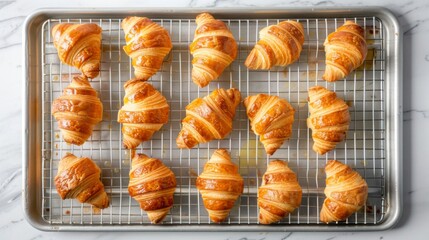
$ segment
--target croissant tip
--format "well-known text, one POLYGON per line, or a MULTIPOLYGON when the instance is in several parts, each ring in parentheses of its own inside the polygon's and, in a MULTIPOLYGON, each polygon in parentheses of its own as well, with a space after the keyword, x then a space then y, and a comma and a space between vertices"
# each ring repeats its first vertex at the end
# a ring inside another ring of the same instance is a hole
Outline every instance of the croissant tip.
POLYGON ((258 54, 258 50, 255 46, 249 54, 244 63, 247 68, 251 70, 269 70, 270 68, 270 64, 262 64, 260 60, 259 62, 259 58, 263 58, 263 56, 259 56, 258 54))
POLYGON ((169 207, 165 208, 151 211, 146 211, 148 217, 152 225, 153 224, 158 224, 162 222, 167 215, 171 207, 169 207))

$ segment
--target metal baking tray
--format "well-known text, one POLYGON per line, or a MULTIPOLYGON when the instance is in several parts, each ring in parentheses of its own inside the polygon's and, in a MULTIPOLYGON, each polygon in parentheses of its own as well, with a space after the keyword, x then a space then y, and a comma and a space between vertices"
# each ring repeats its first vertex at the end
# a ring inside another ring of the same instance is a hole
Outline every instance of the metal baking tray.
POLYGON ((24 26, 23 125, 23 204, 27 220, 38 229, 52 231, 283 231, 340 231, 381 230, 391 228, 400 218, 402 206, 402 82, 402 35, 396 17, 384 8, 278 9, 146 9, 51 9, 39 10, 28 17, 24 26), (162 159, 176 174, 178 185, 174 199, 174 206, 161 225, 151 225, 145 214, 127 192, 130 153, 122 147, 120 125, 115 121, 124 95, 123 84, 134 76, 130 59, 123 51, 124 35, 120 27, 121 20, 129 15, 147 16, 163 26, 170 32, 174 46, 159 72, 149 80, 167 98, 171 108, 171 119, 151 140, 141 145, 137 151, 162 159), (278 95, 288 100, 296 110, 292 136, 270 159, 285 159, 297 175, 303 190, 302 206, 277 224, 266 226, 258 224, 257 189, 269 159, 257 138, 250 129, 243 105, 238 108, 231 134, 223 140, 213 141, 190 150, 179 150, 174 142, 181 126, 180 120, 185 116, 185 106, 195 98, 204 96, 217 87, 237 87, 244 97, 261 92, 278 95), (55 121, 51 115, 51 103, 68 83, 77 70, 60 62, 52 43, 51 28, 59 22, 98 23, 103 29, 101 75, 92 81, 92 86, 98 91, 104 106, 103 122, 96 127, 92 136, 83 146, 77 147, 64 143, 55 121), (193 38, 195 27, 195 15, 207 10, 228 24, 239 45, 239 56, 224 72, 218 81, 214 81, 207 88, 199 89, 191 80, 191 57, 188 48, 193 38), (245 181, 244 193, 236 203, 227 221, 219 225, 211 223, 195 186, 196 178, 215 149, 221 147, 229 149, 245 181), (349 103, 352 120, 346 140, 323 157, 312 151, 311 133, 305 124, 308 116, 307 89, 317 83, 334 91, 349 103), (327 159, 337 159, 353 167, 365 178, 369 186, 368 205, 344 222, 326 225, 319 221, 319 214, 324 198, 325 175, 323 169, 327 159), (297 20, 303 24, 305 31, 305 43, 299 60, 290 66, 269 71, 250 71, 242 64, 258 38, 259 29, 285 19, 297 20), (101 211, 73 200, 62 201, 56 192, 53 182, 59 160, 67 152, 90 157, 102 168, 102 181, 111 200, 110 207, 101 211), (324 54, 323 43, 327 35, 347 20, 355 21, 364 27, 369 47, 368 57, 364 64, 345 79, 331 84, 320 79, 324 70, 324 54))

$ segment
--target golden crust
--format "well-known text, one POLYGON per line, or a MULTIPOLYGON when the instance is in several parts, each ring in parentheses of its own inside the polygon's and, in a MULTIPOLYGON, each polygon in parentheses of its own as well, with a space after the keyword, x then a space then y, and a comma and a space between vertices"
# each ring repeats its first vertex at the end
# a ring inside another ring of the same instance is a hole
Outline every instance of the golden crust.
POLYGON ((77 145, 81 145, 91 136, 94 126, 102 121, 103 106, 100 100, 97 96, 96 90, 91 87, 86 77, 82 75, 74 77, 71 84, 63 90, 63 95, 53 101, 52 106, 52 114, 58 122, 58 125, 63 137, 66 142, 77 145))
POLYGON ((130 180, 128 188, 130 196, 139 202, 141 208, 147 212, 148 216, 152 223, 160 223, 168 213, 173 204, 173 197, 176 186, 176 179, 174 173, 162 163, 160 159, 151 158, 143 154, 136 154, 132 160, 132 167, 129 174, 130 180))
POLYGON ((308 127, 312 129, 312 136, 314 143, 312 149, 320 154, 324 154, 329 151, 335 148, 336 144, 344 140, 349 127, 350 117, 348 106, 342 99, 338 98, 334 92, 330 91, 323 87, 317 86, 309 88, 309 107, 310 115, 307 121, 308 127))
POLYGON ((260 31, 260 39, 250 53, 245 62, 245 65, 250 69, 263 69, 267 70, 275 66, 286 66, 296 61, 300 55, 304 41, 304 29, 300 23, 293 21, 283 21, 276 25, 271 25, 265 28, 260 31))
POLYGON ((124 106, 118 111, 118 122, 123 123, 122 131, 124 144, 127 149, 135 149, 141 142, 150 140, 153 134, 161 128, 164 124, 168 122, 170 109, 165 97, 150 84, 136 79, 128 81, 124 86, 125 86, 124 106))
POLYGON ((252 130, 256 135, 260 136, 260 140, 263 144, 268 155, 271 155, 283 144, 284 140, 289 138, 292 133, 292 126, 294 119, 294 114, 295 110, 293 108, 286 100, 279 97, 265 94, 259 94, 247 97, 244 101, 244 104, 246 108, 247 115, 250 120, 252 130))
POLYGON ((100 180, 100 170, 96 164, 89 158, 78 158, 72 154, 68 153, 60 162, 58 172, 54 180, 57 191, 62 199, 71 198, 75 198, 82 203, 89 203, 99 208, 106 208, 109 204, 109 200, 105 191, 104 186, 100 180))
POLYGON ((295 174, 287 165, 284 161, 278 160, 274 160, 269 163, 267 170, 262 178, 262 184, 258 190, 258 205, 260 209, 259 223, 264 224, 270 224, 279 221, 300 206, 302 197, 302 190, 295 174))
POLYGON ((167 30, 149 19, 144 17, 128 17, 123 20, 121 25, 124 31, 125 35, 126 44, 123 48, 126 54, 132 58, 132 64, 136 72, 134 72, 136 79, 146 81, 158 71, 161 67, 164 59, 168 54, 172 48, 172 44, 171 39, 167 30))
POLYGON ((345 78, 352 71, 359 67, 365 60, 367 52, 367 45, 364 37, 364 29, 360 26, 351 21, 347 21, 344 25, 340 27, 334 32, 328 35, 328 36, 324 43, 326 55, 326 69, 322 79, 330 82, 345 78))
POLYGON ((182 128, 176 140, 177 146, 180 148, 191 148, 200 143, 205 143, 215 139, 222 139, 230 133, 232 129, 232 122, 235 115, 236 108, 240 102, 240 92, 236 89, 232 88, 227 90, 223 89, 215 89, 210 95, 203 98, 198 98, 192 101, 186 108, 186 116, 182 121, 182 128))
POLYGON ((201 13, 196 18, 197 28, 195 32, 194 40, 190 46, 190 51, 193 56, 192 65, 193 63, 192 76, 193 82, 200 87, 205 87, 213 80, 218 78, 222 73, 226 67, 230 65, 237 55, 237 44, 231 32, 223 21, 214 19, 209 13, 201 13))
POLYGON ((326 198, 323 204, 320 215, 320 220, 327 223, 332 222, 342 221, 346 219, 365 205, 368 193, 368 187, 366 182, 357 172, 352 170, 350 167, 335 160, 329 160, 325 168, 326 176, 326 185, 325 192, 326 198))
POLYGON ((230 155, 226 149, 218 149, 213 154, 210 160, 205 164, 203 172, 198 177, 196 181, 196 186, 202 196, 204 205, 208 212, 210 219, 214 222, 223 222, 227 217, 236 200, 242 194, 244 187, 244 182, 238 171, 238 167, 234 164, 231 161, 230 155))
POLYGON ((85 76, 89 78, 94 78, 99 75, 100 62, 101 56, 101 37, 102 29, 96 24, 92 23, 78 24, 63 23, 54 26, 52 30, 53 41, 54 45, 58 52, 58 55, 61 61, 67 64, 75 67, 82 71, 85 76))

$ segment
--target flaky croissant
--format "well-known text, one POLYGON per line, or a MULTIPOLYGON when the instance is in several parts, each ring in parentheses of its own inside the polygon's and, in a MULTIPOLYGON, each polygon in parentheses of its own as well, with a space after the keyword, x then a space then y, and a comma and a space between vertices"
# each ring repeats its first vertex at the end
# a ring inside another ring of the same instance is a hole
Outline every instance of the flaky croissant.
POLYGON ((208 13, 201 13, 196 18, 197 27, 195 31, 194 39, 190 47, 190 51, 193 56, 192 65, 193 63, 192 76, 193 82, 200 87, 205 87, 213 80, 218 78, 227 66, 228 66, 233 62, 237 55, 237 44, 231 32, 223 21, 214 19, 213 16, 208 13))
POLYGON ((161 68, 163 60, 172 48, 172 43, 168 31, 161 26, 144 17, 128 17, 123 20, 121 25, 125 35, 126 46, 123 48, 126 54, 132 58, 132 62, 135 72, 134 72, 136 79, 147 81, 152 76, 161 68))
POLYGON ((75 76, 70 85, 63 90, 63 95, 54 100, 52 106, 52 114, 58 122, 59 128, 65 141, 70 144, 81 145, 91 136, 94 126, 102 120, 103 110, 103 106, 99 98, 98 98, 96 90, 92 88, 86 77, 82 75, 83 76, 75 76))
POLYGON ((236 89, 232 88, 227 90, 221 88, 215 90, 209 95, 202 98, 198 98, 192 101, 186 108, 186 116, 182 121, 182 128, 176 140, 177 146, 180 148, 191 148, 200 143, 205 143, 215 139, 222 139, 230 133, 232 129, 232 123, 236 109, 239 104, 241 99, 240 92, 236 89))
POLYGON ((143 81, 133 79, 126 82, 124 86, 125 89, 124 104, 118 113, 118 122, 123 123, 122 129, 124 146, 128 149, 135 149, 141 142, 150 140, 153 134, 161 128, 164 124, 168 122, 169 114, 169 106, 165 97, 150 84, 143 81))
POLYGON ((73 66, 80 70, 87 78, 94 78, 99 75, 101 54, 101 47, 102 29, 97 24, 91 23, 80 24, 62 23, 61 24, 55 25, 52 30, 53 41, 54 45, 58 52, 58 56, 63 63, 73 66))
POLYGON ((238 171, 238 167, 231 160, 230 155, 226 149, 218 149, 213 154, 209 161, 205 164, 203 172, 198 177, 196 181, 196 186, 200 193, 201 193, 204 205, 208 212, 210 219, 214 222, 222 222, 227 218, 230 211, 233 207, 235 202, 242 193, 243 192, 244 184, 243 180, 238 171))
POLYGON ((271 25, 262 29, 259 33, 259 40, 246 59, 245 64, 249 69, 263 69, 267 70, 274 66, 286 66, 296 61, 300 55, 304 41, 304 30, 301 24, 295 21, 283 21, 275 25, 271 25))
POLYGON ((320 154, 324 154, 329 151, 335 148, 336 144, 344 140, 347 132, 349 128, 350 116, 348 108, 349 107, 342 99, 338 98, 334 92, 330 91, 323 87, 319 86, 314 86, 309 89, 308 96, 310 117, 307 120, 308 127, 312 129, 312 136, 314 143, 312 149, 320 154))
POLYGON ((132 160, 132 167, 129 174, 129 182, 128 189, 130 196, 139 202, 141 208, 146 212, 151 223, 160 223, 166 216, 173 205, 173 197, 176 186, 176 179, 174 173, 159 160, 160 159, 151 158, 143 154, 136 154, 132 160))
POLYGON ((264 224, 270 224, 279 221, 300 206, 302 197, 302 190, 295 174, 284 161, 278 160, 274 160, 270 162, 266 171, 262 178, 262 184, 258 190, 258 205, 260 209, 259 219, 259 223, 264 224))
POLYGON ((273 96, 264 94, 258 94, 256 95, 247 97, 244 101, 244 106, 245 104, 247 114, 250 120, 251 128, 256 135, 260 136, 260 140, 263 144, 268 155, 271 155, 283 144, 284 140, 290 137, 292 133, 292 126, 294 119, 294 109, 287 101, 277 96, 273 96))
POLYGON ((56 188, 58 193, 62 199, 73 199, 75 198, 82 203, 88 203, 98 208, 107 208, 109 204, 109 199, 104 189, 104 185, 100 180, 100 168, 90 159, 85 157, 79 158, 68 152, 61 160, 58 167, 58 172, 54 179, 56 188))
POLYGON ((347 21, 344 25, 340 27, 334 32, 328 35, 328 36, 324 43, 326 55, 326 67, 323 79, 330 82, 345 78, 349 73, 359 67, 365 60, 367 52, 367 46, 364 35, 364 29, 357 24, 351 21, 347 21))
POLYGON ((366 202, 368 193, 368 187, 366 181, 355 171, 348 166, 336 160, 329 160, 325 168, 326 176, 326 187, 324 191, 326 198, 323 204, 320 214, 320 220, 327 223, 332 222, 342 221, 346 219, 351 215, 356 212, 364 206, 366 202))

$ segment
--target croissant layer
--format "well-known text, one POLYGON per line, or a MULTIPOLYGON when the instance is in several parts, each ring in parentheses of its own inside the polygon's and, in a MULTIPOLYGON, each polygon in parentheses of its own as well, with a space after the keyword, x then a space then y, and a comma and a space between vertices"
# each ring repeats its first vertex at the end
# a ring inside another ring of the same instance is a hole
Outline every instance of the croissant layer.
POLYGON ((158 159, 149 157, 143 154, 136 154, 132 160, 132 167, 129 174, 130 179, 128 189, 130 196, 139 202, 140 206, 147 214, 151 222, 155 224, 161 222, 166 216, 173 205, 173 198, 176 185, 176 179, 174 173, 158 159))
POLYGON ((62 95, 53 101, 52 106, 52 113, 55 119, 57 120, 59 128, 65 141, 70 144, 81 145, 91 136, 95 125, 102 121, 103 106, 95 89, 92 88, 86 77, 82 75, 83 76, 75 76, 70 85, 65 88, 62 95))
POLYGON ((325 168, 326 176, 326 186, 325 191, 326 198, 323 204, 320 215, 320 220, 327 223, 341 221, 345 220, 364 206, 366 202, 368 193, 368 187, 366 181, 355 171, 348 166, 336 160, 329 160, 325 168))
POLYGON ((192 101, 186 108, 186 116, 182 121, 182 128, 176 140, 177 146, 180 148, 191 148, 200 143, 205 143, 215 139, 223 139, 232 131, 232 123, 236 109, 241 100, 240 92, 234 88, 226 90, 221 88, 215 90, 209 95, 203 98, 198 98, 192 101))
POLYGON ((237 44, 231 32, 223 21, 214 19, 214 17, 208 13, 203 13, 196 16, 197 29, 196 27, 194 39, 190 47, 190 51, 193 56, 192 65, 193 63, 192 76, 193 82, 200 87, 205 87, 213 80, 218 78, 227 66, 228 66, 233 62, 237 55, 237 44))
POLYGON ((230 211, 233 207, 235 202, 242 193, 243 192, 244 184, 243 180, 238 171, 238 167, 232 162, 229 152, 225 149, 218 149, 213 154, 210 160, 205 164, 203 172, 198 177, 196 181, 196 187, 201 193, 204 205, 208 212, 210 219, 214 222, 222 222, 227 218, 230 211))
POLYGON ((100 168, 90 159, 85 157, 83 158, 79 158, 68 152, 61 160, 59 163, 58 172, 54 179, 56 188, 58 193, 62 199, 75 198, 82 203, 88 203, 98 208, 107 208, 109 204, 109 200, 105 191, 103 183, 100 180, 100 168))
POLYGON ((97 24, 91 23, 80 24, 62 23, 54 26, 52 32, 54 47, 57 49, 60 60, 64 63, 75 67, 81 71, 87 78, 94 78, 99 75, 101 54, 101 47, 102 29, 97 24))
POLYGON ((134 72, 136 79, 146 81, 158 71, 161 67, 164 59, 168 54, 172 48, 172 42, 167 30, 161 26, 144 17, 128 17, 123 20, 121 25, 125 35, 126 46, 123 48, 126 54, 132 58, 132 62, 135 72, 134 72))
POLYGON ((294 119, 294 108, 285 100, 277 96, 262 94, 257 94, 259 95, 249 96, 243 101, 246 108, 247 116, 249 117, 251 126, 253 131, 256 135, 260 136, 260 140, 263 144, 268 155, 271 155, 283 144, 284 140, 289 138, 292 133, 292 126, 294 119))
POLYGON ((258 205, 260 209, 259 219, 259 223, 264 224, 270 224, 279 221, 300 206, 302 198, 302 190, 295 174, 284 161, 278 160, 272 160, 269 164, 265 173, 262 178, 262 183, 258 190, 258 205))
POLYGON ((336 144, 344 140, 346 136, 346 132, 349 130, 350 116, 348 106, 342 99, 338 98, 334 92, 330 91, 323 87, 319 86, 314 86, 309 89, 309 109, 310 115, 307 121, 308 127, 312 129, 312 136, 314 143, 312 149, 320 154, 324 154, 329 151, 335 148, 336 144))
POLYGON ((124 86, 125 89, 124 104, 118 113, 118 122, 123 124, 122 129, 124 146, 128 149, 135 149, 141 142, 150 140, 155 132, 161 129, 164 124, 168 122, 169 114, 169 106, 165 97, 150 84, 146 82, 134 79, 135 80, 129 80, 124 86))
POLYGON ((250 69, 263 69, 267 70, 274 66, 286 66, 296 61, 300 55, 304 41, 304 30, 301 24, 295 21, 283 21, 275 25, 271 25, 262 29, 259 33, 259 37, 260 39, 250 53, 245 62, 245 65, 250 69))
POLYGON ((328 36, 324 43, 326 55, 326 67, 323 79, 327 81, 336 81, 344 78, 363 63, 366 57, 367 51, 367 46, 364 34, 364 29, 357 24, 351 21, 347 21, 344 25, 340 27, 334 32, 328 35, 328 36))

